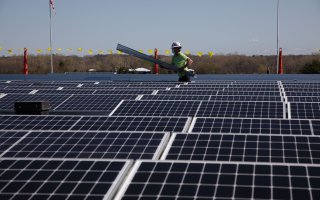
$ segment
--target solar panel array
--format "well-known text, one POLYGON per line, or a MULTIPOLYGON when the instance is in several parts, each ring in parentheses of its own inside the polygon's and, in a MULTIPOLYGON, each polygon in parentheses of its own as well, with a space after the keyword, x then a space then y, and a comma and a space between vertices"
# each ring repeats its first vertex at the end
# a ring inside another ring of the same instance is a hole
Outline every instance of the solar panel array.
POLYGON ((171 82, 125 81, 0 81, 0 199, 159 199, 320 199, 320 81, 244 81, 226 80, 224 81, 196 81, 188 83, 171 82), (15 115, 13 106, 15 101, 50 101, 51 109, 48 115, 15 115))

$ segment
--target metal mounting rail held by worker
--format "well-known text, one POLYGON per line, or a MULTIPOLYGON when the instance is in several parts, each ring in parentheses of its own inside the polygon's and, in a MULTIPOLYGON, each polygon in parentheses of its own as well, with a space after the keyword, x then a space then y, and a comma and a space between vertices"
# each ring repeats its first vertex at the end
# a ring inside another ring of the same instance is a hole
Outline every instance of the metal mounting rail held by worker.
POLYGON ((173 52, 177 51, 177 54, 173 53, 175 54, 172 59, 172 63, 170 64, 163 61, 159 60, 135 50, 120 44, 117 45, 117 50, 128 54, 144 60, 158 64, 162 68, 169 70, 172 70, 179 73, 179 81, 190 81, 190 77, 194 77, 195 75, 195 71, 191 69, 186 68, 191 65, 193 61, 185 55, 184 54, 180 52, 181 48, 182 47, 180 43, 176 42, 172 43, 177 45, 172 45, 172 50, 173 52))
POLYGON ((173 55, 171 64, 178 68, 179 82, 190 82, 190 76, 193 76, 192 70, 188 69, 188 67, 192 65, 193 61, 193 60, 181 52, 182 45, 180 44, 181 43, 176 41, 172 43, 171 47, 173 55))

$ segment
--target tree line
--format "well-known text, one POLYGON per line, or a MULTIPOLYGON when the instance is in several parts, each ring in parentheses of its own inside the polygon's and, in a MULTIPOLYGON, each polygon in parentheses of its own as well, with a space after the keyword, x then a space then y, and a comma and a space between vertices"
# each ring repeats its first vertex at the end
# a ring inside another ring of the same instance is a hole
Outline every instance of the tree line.
MULTIPOLYGON (((189 55, 189 56, 194 62, 194 66, 191 68, 195 69, 198 74, 250 74, 257 73, 261 74, 268 73, 276 73, 276 56, 269 56, 261 55, 257 56, 235 55, 216 55, 212 57, 208 55, 201 56, 189 55)), ((153 70, 153 64, 151 63, 129 55, 105 55, 83 56, 85 57, 76 56, 54 55, 53 57, 54 73, 75 72, 86 72, 92 69, 99 72, 116 72, 125 71, 130 68, 137 68, 141 67, 153 70)), ((288 74, 307 73, 320 73, 320 55, 285 55, 283 58, 283 72, 288 74)), ((45 74, 50 72, 50 55, 29 55, 28 58, 29 74, 45 74)), ((18 74, 23 72, 23 56, 15 55, 16 56, 0 57, 0 73, 18 74)), ((167 62, 171 62, 171 56, 160 55, 159 59, 167 62)), ((166 70, 160 69, 160 73, 174 73, 166 70)))

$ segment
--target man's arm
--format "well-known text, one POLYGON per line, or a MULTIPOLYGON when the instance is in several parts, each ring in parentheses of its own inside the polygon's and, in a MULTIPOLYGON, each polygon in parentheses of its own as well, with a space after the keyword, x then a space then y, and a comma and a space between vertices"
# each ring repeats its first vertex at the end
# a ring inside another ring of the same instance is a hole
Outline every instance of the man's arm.
POLYGON ((187 59, 187 63, 186 66, 191 66, 193 64, 193 60, 188 57, 187 59))

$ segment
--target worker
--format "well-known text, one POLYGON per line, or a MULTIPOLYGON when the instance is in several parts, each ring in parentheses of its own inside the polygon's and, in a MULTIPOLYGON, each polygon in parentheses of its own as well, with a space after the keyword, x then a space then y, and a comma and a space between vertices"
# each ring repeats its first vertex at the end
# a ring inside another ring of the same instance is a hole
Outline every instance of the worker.
POLYGON ((193 61, 187 56, 181 52, 181 48, 182 48, 181 44, 178 42, 176 41, 172 43, 171 47, 173 55, 171 64, 177 67, 178 68, 179 82, 188 82, 190 81, 190 77, 188 73, 188 67, 192 65, 193 61))

